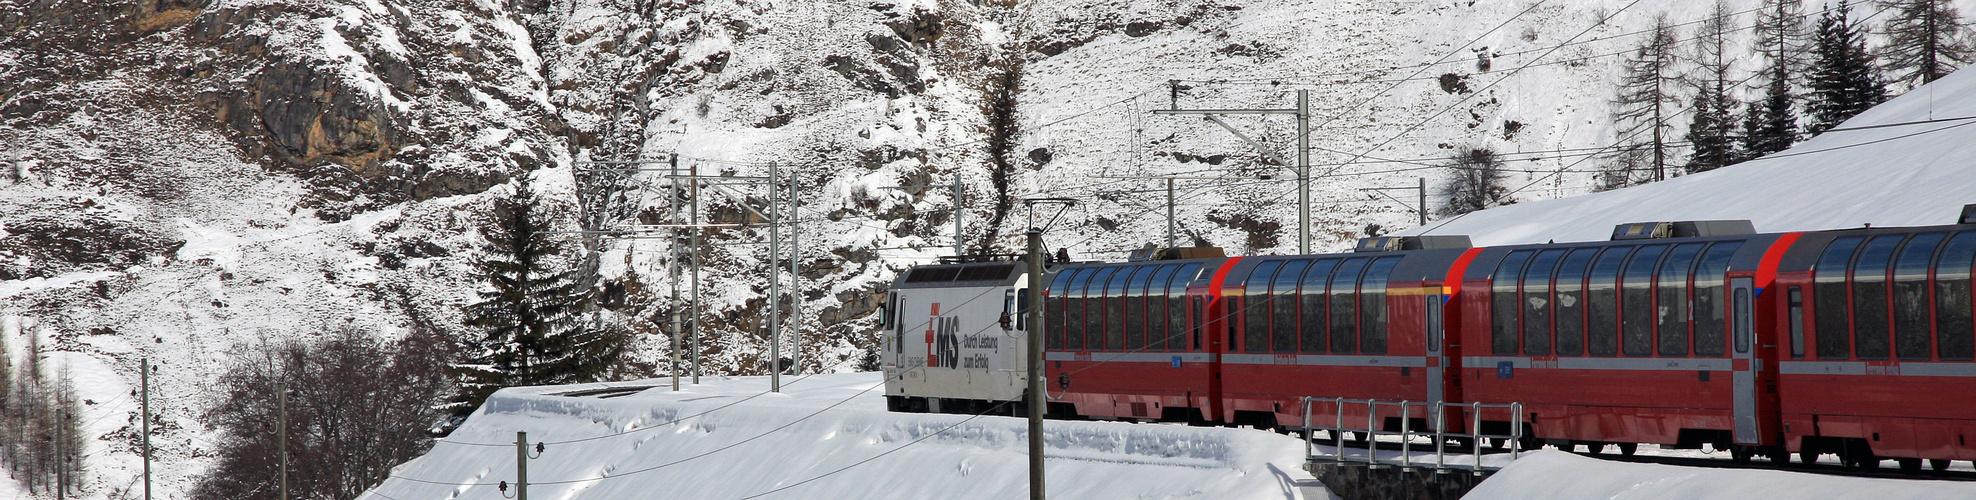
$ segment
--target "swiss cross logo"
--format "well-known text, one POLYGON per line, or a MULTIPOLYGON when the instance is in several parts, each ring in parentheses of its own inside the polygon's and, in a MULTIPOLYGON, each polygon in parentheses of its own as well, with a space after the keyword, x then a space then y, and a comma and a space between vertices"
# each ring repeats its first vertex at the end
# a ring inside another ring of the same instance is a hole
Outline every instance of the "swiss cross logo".
MULTIPOLYGON (((925 338, 927 353, 927 368, 939 367, 939 355, 935 348, 936 344, 936 331, 935 326, 939 323, 936 321, 928 321, 928 326, 925 332, 925 338)), ((941 303, 931 303, 930 319, 937 319, 941 307, 941 303)))

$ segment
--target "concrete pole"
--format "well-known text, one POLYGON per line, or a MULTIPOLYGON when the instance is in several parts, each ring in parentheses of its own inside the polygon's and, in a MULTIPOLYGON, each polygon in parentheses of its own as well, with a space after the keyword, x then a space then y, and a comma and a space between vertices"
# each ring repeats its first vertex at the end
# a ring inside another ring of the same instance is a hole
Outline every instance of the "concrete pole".
POLYGON ((1427 223, 1427 189, 1425 179, 1426 178, 1422 177, 1418 179, 1418 211, 1420 225, 1424 227, 1427 223))
POLYGON ((1175 189, 1174 178, 1166 178, 1167 213, 1166 248, 1173 248, 1176 246, 1175 189))
POLYGON ((1044 395, 1043 328, 1043 305, 1041 291, 1043 285, 1043 256, 1041 230, 1033 227, 1027 231, 1028 255, 1028 281, 1026 293, 1028 300, 1026 329, 1028 390, 1026 403, 1028 412, 1029 479, 1030 499, 1035 500, 1045 499, 1044 440, 1043 417, 1046 404, 1044 395))
POLYGON ((143 471, 143 488, 145 500, 151 500, 152 496, 151 487, 151 460, 152 456, 150 441, 151 435, 149 421, 150 417, 149 406, 148 376, 150 369, 147 358, 142 358, 140 362, 141 410, 141 431, 143 435, 142 445, 143 471))
MULTIPOLYGON (((672 391, 680 391, 681 346, 682 324, 685 315, 681 314, 680 285, 681 258, 685 256, 682 246, 683 241, 679 228, 671 228, 668 246, 672 254, 668 273, 670 288, 668 312, 670 316, 670 342, 672 391)), ((670 161, 670 188, 668 192, 668 207, 671 212, 671 222, 675 224, 683 223, 680 211, 681 206, 678 164, 678 155, 673 154, 670 161)))
POLYGON ((779 272, 781 268, 776 261, 781 255, 780 244, 780 226, 782 222, 779 209, 781 204, 775 200, 775 183, 779 176, 778 165, 771 161, 768 166, 769 185, 770 189, 768 221, 769 234, 769 264, 767 268, 769 304, 767 319, 771 356, 769 363, 771 379, 771 392, 780 392, 781 356, 781 341, 779 324, 780 314, 779 272))
POLYGON ((1301 89, 1297 91, 1297 111, 1296 115, 1298 130, 1297 163, 1299 209, 1300 213, 1298 232, 1299 236, 1299 254, 1309 254, 1311 240, 1310 233, 1311 219, 1309 143, 1310 129, 1309 91, 1301 89))
POLYGON ((964 189, 959 173, 956 171, 953 183, 953 204, 955 227, 955 254, 957 258, 965 254, 963 232, 963 225, 964 207, 963 203, 964 189))
POLYGON ((516 500, 527 500, 527 489, 528 485, 527 468, 527 464, 529 459, 527 447, 526 433, 518 431, 516 444, 517 448, 517 495, 516 500))
POLYGON ((691 187, 689 191, 690 201, 689 209, 691 230, 690 249, 690 257, 691 275, 689 281, 691 300, 688 323, 690 329, 691 349, 690 362, 692 370, 692 382, 696 385, 701 384, 702 369, 700 360, 701 310, 701 295, 700 291, 701 273, 701 237, 703 228, 699 227, 700 222, 699 201, 698 197, 700 180, 696 163, 689 167, 689 180, 691 187))

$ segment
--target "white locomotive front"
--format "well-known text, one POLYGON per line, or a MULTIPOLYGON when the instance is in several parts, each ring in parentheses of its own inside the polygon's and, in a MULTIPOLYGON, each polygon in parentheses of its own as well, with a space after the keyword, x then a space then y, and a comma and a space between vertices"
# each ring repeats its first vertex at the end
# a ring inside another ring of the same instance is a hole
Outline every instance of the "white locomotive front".
MULTIPOLYGON (((914 267, 894 281, 885 304, 881 324, 885 343, 881 355, 889 409, 895 411, 932 412, 985 412, 1001 402, 1022 400, 1025 388, 1027 325, 1023 313, 1028 275, 1022 262, 1003 261, 928 265, 914 267)), ((1003 405, 996 413, 1010 413, 1018 405, 1003 405)))

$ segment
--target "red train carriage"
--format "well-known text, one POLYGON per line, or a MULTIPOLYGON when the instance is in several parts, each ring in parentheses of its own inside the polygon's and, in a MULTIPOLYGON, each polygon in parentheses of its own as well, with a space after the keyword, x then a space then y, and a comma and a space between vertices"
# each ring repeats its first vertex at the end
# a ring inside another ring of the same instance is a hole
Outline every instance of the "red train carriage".
POLYGON ((1213 370, 1220 344, 1204 342, 1194 324, 1205 315, 1189 306, 1205 296, 1210 283, 1218 279, 1227 264, 1241 259, 1208 258, 1124 263, 1078 263, 1059 268, 1046 291, 1046 337, 1045 368, 1052 416, 1203 422, 1214 404, 1213 370))
MULTIPOLYGON (((1452 248, 1405 251, 1244 259, 1235 265, 1219 291, 1228 312, 1225 334, 1229 352, 1222 357, 1223 411, 1216 420, 1267 427, 1302 427, 1302 396, 1432 403, 1446 396, 1439 344, 1427 335, 1430 326, 1439 327, 1439 319, 1446 270, 1466 252, 1467 238, 1454 242, 1441 242, 1452 248)), ((1345 405, 1343 416, 1353 422, 1366 422, 1365 405, 1345 405)), ((1316 403, 1312 414, 1336 417, 1339 410, 1330 403, 1316 403)), ((1399 415, 1388 409, 1382 427, 1399 429, 1399 415)), ((1425 408, 1411 413, 1417 428, 1425 422, 1425 408)))
MULTIPOLYGON (((1768 251, 1781 236, 1751 234, 1747 224, 1704 223, 1678 223, 1684 231, 1669 231, 1671 223, 1621 226, 1612 242, 1498 247, 1482 251, 1465 271, 1459 317, 1462 396, 1470 401, 1524 404, 1524 436, 1562 445, 1588 444, 1596 451, 1607 443, 1620 443, 1623 453, 1639 442, 1693 448, 1709 442, 1719 449, 1734 449, 1740 459, 1778 440, 1775 425, 1764 425, 1774 400, 1761 397, 1770 385, 1771 372, 1763 369, 1753 315, 1764 269, 1776 267, 1777 255, 1768 251), (1726 236, 1668 239, 1630 237, 1683 233, 1726 236)), ((1509 416, 1484 414, 1484 433, 1508 434, 1509 416)))
POLYGON ((1836 453, 1848 464, 1873 467, 1883 458, 1895 458, 1904 469, 1918 469, 1924 458, 1939 470, 1951 459, 1976 459, 1976 325, 1971 318, 1971 267, 1976 258, 1976 223, 1955 226, 1846 230, 1804 234, 1785 255, 1777 278, 1778 306, 1770 312, 1778 335, 1774 357, 1781 360, 1778 386, 1785 446, 1807 463, 1822 453, 1836 453))

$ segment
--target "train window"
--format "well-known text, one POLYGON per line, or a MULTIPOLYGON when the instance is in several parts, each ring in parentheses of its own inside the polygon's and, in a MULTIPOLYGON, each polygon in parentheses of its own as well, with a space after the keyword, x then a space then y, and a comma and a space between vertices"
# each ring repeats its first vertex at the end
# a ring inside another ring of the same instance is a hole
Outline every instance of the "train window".
POLYGON ((1692 309, 1694 352, 1700 356, 1720 356, 1724 354, 1725 308, 1725 282, 1729 261, 1743 243, 1739 241, 1713 243, 1698 259, 1694 274, 1692 309))
POLYGON ((1272 326, 1271 337, 1272 351, 1278 353, 1296 353, 1298 314, 1299 304, 1296 297, 1297 283, 1310 262, 1306 260, 1286 262, 1272 282, 1271 289, 1272 326))
POLYGON ((1520 341, 1519 319, 1521 310, 1517 291, 1518 282, 1523 270, 1534 251, 1522 250, 1512 252, 1505 256, 1492 276, 1492 352, 1499 355, 1517 354, 1520 341))
POLYGON ((1166 298, 1168 319, 1168 328, 1163 348, 1167 350, 1187 350, 1186 338, 1192 330, 1187 314, 1186 299, 1187 287, 1200 267, 1200 264, 1185 264, 1175 273, 1168 285, 1166 298))
POLYGON ((1754 327, 1752 315, 1753 301, 1751 295, 1751 290, 1747 287, 1737 287, 1734 293, 1734 326, 1735 352, 1740 353, 1749 353, 1752 331, 1754 327))
POLYGON ((1307 318, 1301 325, 1300 337, 1301 353, 1323 353, 1327 351, 1328 341, 1326 334, 1328 298, 1325 294, 1326 282, 1339 261, 1335 259, 1324 259, 1313 262, 1303 276, 1300 298, 1302 318, 1307 318))
MULTIPOLYGON (((1206 297, 1193 297, 1192 306, 1190 309, 1193 320, 1189 324, 1196 325, 1200 325, 1201 328, 1205 328, 1207 324, 1206 311, 1206 297)), ((1199 328, 1194 328, 1192 334, 1192 348, 1196 351, 1203 351, 1202 341, 1204 336, 1203 331, 1199 328)))
POLYGON ((1802 289, 1798 286, 1790 286, 1788 294, 1788 319, 1790 332, 1791 352, 1793 359, 1804 359, 1805 349, 1802 289))
POLYGON ((1657 282, 1658 296, 1654 325, 1658 336, 1658 354, 1662 356, 1687 356, 1689 352, 1689 330, 1690 318, 1688 290, 1694 262, 1704 244, 1700 243, 1675 245, 1661 264, 1657 282))
POLYGON ((1062 350, 1065 346, 1065 333, 1068 323, 1068 292, 1071 282, 1087 270, 1079 268, 1058 273, 1052 281, 1046 298, 1054 307, 1045 309, 1046 347, 1051 350, 1062 350))
POLYGON ((1853 279, 1854 348, 1856 359, 1887 359, 1889 352, 1889 313, 1887 276, 1891 258, 1906 235, 1891 234, 1877 236, 1868 241, 1861 249, 1854 264, 1853 279))
POLYGON ((1167 309, 1168 302, 1166 292, 1174 272, 1179 267, 1174 265, 1165 265, 1158 268, 1147 283, 1143 299, 1146 305, 1146 324, 1144 350, 1153 351, 1164 351, 1168 339, 1168 328, 1166 324, 1169 316, 1167 309))
POLYGON ((1851 356, 1850 325, 1846 280, 1846 271, 1848 263, 1864 238, 1856 236, 1836 238, 1828 245, 1814 269, 1813 304, 1815 317, 1813 334, 1818 359, 1847 359, 1851 356))
POLYGON ((1635 247, 1625 246, 1608 248, 1601 252, 1590 269, 1586 293, 1587 325, 1587 349, 1589 354, 1596 356, 1615 356, 1618 350, 1618 277, 1625 259, 1635 247))
POLYGON ((1556 353, 1561 356, 1578 356, 1583 354, 1584 334, 1583 280, 1587 270, 1598 250, 1594 248, 1582 248, 1571 251, 1558 268, 1556 282, 1554 286, 1556 353))
POLYGON ((1136 268, 1127 284, 1127 289, 1123 297, 1124 322, 1125 327, 1123 333, 1124 341, 1120 348, 1129 351, 1144 350, 1148 320, 1145 289, 1151 282, 1151 277, 1157 270, 1157 266, 1143 265, 1136 268))
POLYGON ((1399 261, 1400 257, 1384 257, 1373 261, 1365 273, 1359 291, 1361 339, 1359 352, 1366 354, 1385 354, 1387 350, 1387 329, 1388 325, 1386 287, 1393 269, 1399 261))
POLYGON ((1971 266, 1976 257, 1976 232, 1964 232, 1956 235, 1946 244, 1936 265, 1935 288, 1936 343, 1939 358, 1943 360, 1970 360, 1976 356, 1976 321, 1972 321, 1971 266))
MULTIPOLYGON (((1104 292, 1102 307, 1106 317, 1103 332, 1103 350, 1117 351, 1122 349, 1124 332, 1126 328, 1124 310, 1126 290, 1135 267, 1119 267, 1110 277, 1104 292)), ((1100 348, 1094 345, 1094 349, 1100 348)))
POLYGON ((1357 299, 1356 286, 1367 262, 1366 258, 1345 259, 1331 278, 1329 284, 1329 330, 1331 353, 1336 354, 1350 354, 1358 351, 1357 299))
MULTIPOLYGON (((1084 350, 1103 350, 1105 311, 1104 288, 1111 275, 1119 269, 1115 267, 1104 267, 1098 269, 1089 280, 1081 300, 1084 319, 1081 338, 1072 337, 1072 348, 1084 350)), ((1073 330, 1080 330, 1077 326, 1073 325, 1073 330)))
POLYGON ((1915 234, 1902 248, 1896 257, 1892 290, 1892 311, 1895 355, 1904 360, 1928 360, 1932 357, 1928 288, 1929 269, 1938 246, 1946 239, 1946 232, 1915 234))
POLYGON ((1621 352, 1627 356, 1650 356, 1653 350, 1652 327, 1656 318, 1652 303, 1653 293, 1651 281, 1660 257, 1666 249, 1666 245, 1650 245, 1642 247, 1631 256, 1622 274, 1621 293, 1621 352))
POLYGON ((1268 261, 1258 265, 1245 282, 1245 306, 1241 311, 1245 323, 1242 352, 1255 353, 1269 353, 1269 318, 1271 310, 1268 293, 1271 281, 1278 270, 1282 267, 1283 261, 1268 261))
POLYGON ((1562 249, 1545 250, 1536 255, 1522 274, 1522 297, 1521 301, 1523 342, 1523 353, 1529 355, 1550 355, 1551 311, 1553 307, 1549 286, 1559 262, 1567 251, 1562 249))

